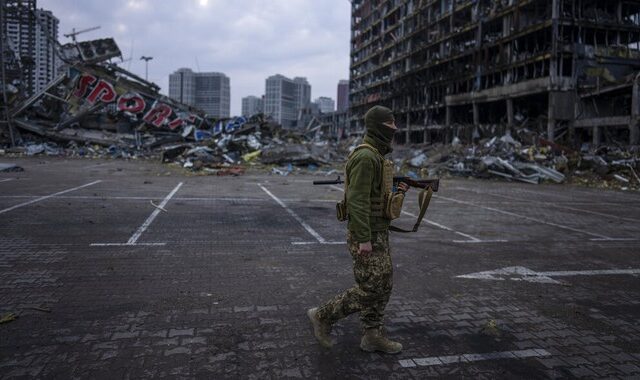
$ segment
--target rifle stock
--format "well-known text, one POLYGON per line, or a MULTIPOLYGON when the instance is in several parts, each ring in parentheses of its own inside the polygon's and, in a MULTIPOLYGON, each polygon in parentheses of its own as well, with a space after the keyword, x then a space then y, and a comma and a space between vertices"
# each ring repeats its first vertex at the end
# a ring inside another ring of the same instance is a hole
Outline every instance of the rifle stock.
POLYGON ((431 188, 434 192, 438 192, 439 186, 439 179, 420 179, 416 180, 409 177, 394 177, 394 184, 405 183, 411 187, 419 188, 424 189, 431 188))

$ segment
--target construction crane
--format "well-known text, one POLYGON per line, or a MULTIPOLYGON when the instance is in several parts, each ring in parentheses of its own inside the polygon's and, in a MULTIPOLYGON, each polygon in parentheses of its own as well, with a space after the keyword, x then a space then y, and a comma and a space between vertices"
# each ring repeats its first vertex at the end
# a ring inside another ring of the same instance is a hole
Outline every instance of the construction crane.
POLYGON ((77 32, 75 28, 73 28, 71 33, 65 34, 64 33, 64 37, 72 39, 73 43, 76 43, 76 36, 80 34, 96 30, 101 28, 101 26, 95 26, 97 27, 93 27, 78 31, 77 32))

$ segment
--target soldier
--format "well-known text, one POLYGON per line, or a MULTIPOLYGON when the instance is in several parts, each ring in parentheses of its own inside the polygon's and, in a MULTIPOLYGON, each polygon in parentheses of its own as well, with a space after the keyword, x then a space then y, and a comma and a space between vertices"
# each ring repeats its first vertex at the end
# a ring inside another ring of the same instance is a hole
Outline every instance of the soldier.
MULTIPOLYGON (((359 146, 349 157, 346 167, 345 196, 347 212, 349 216, 347 238, 348 248, 353 260, 353 267, 356 284, 320 307, 309 309, 307 314, 312 323, 315 336, 323 347, 330 348, 333 344, 329 335, 333 324, 352 313, 359 312, 364 332, 360 346, 362 350, 369 352, 378 351, 391 354, 399 353, 403 346, 386 338, 383 326, 384 311, 392 290, 392 265, 389 243, 389 230, 390 220, 384 217, 380 210, 380 201, 383 197, 384 155, 391 153, 391 144, 396 128, 392 111, 386 107, 376 106, 368 111, 365 116, 366 133, 363 145, 359 146)), ((397 191, 404 194, 409 188, 405 183, 399 183, 397 191)))

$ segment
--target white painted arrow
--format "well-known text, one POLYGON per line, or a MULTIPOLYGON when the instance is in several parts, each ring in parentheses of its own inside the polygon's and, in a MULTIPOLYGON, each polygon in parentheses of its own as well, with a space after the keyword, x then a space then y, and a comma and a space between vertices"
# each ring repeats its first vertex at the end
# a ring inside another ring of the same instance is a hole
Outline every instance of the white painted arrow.
POLYGON ((600 270, 570 271, 559 271, 537 272, 525 267, 516 266, 514 267, 507 267, 490 271, 480 272, 457 276, 455 278, 460 278, 486 280, 501 281, 507 280, 516 281, 524 281, 537 283, 556 284, 560 284, 563 282, 552 279, 555 277, 584 276, 619 275, 640 275, 640 269, 622 269, 600 270))

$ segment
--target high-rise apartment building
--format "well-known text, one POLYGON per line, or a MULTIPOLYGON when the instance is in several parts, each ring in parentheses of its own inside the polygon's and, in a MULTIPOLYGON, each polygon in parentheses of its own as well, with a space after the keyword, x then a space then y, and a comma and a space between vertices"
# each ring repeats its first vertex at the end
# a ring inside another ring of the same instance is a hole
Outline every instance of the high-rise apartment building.
POLYGON ((335 112, 335 102, 332 98, 326 97, 320 97, 313 102, 319 107, 319 111, 322 113, 328 113, 335 112))
POLYGON ((298 117, 301 110, 309 107, 311 102, 311 87, 306 78, 297 77, 292 80, 282 75, 279 74, 266 78, 264 110, 265 114, 272 117, 285 128, 292 128, 298 126, 298 117))
POLYGON ((311 102, 311 86, 305 77, 295 77, 293 80, 296 86, 296 104, 299 109, 308 108, 311 102))
POLYGON ((182 68, 169 75, 169 96, 174 99, 205 111, 209 116, 217 118, 226 118, 230 117, 230 80, 224 73, 210 72, 197 73, 187 68, 182 68))
POLYGON ((338 84, 337 91, 337 112, 346 112, 349 107, 349 80, 340 80, 338 84))
POLYGON ((36 21, 35 46, 35 52, 34 79, 33 86, 36 93, 44 89, 59 73, 57 72, 61 62, 56 53, 56 44, 58 36, 58 29, 59 21, 50 11, 42 10, 36 10, 37 23, 36 21))
POLYGON ((249 96, 242 98, 242 116, 249 117, 264 112, 264 102, 263 98, 254 96, 249 96))
POLYGON ((445 138, 457 135, 468 140, 479 127, 497 125, 507 128, 516 128, 518 119, 545 120, 544 127, 534 126, 551 141, 560 135, 586 138, 608 135, 637 144, 640 139, 639 119, 640 109, 627 106, 631 99, 637 99, 637 85, 626 79, 635 76, 640 70, 640 2, 624 0, 511 0, 507 1, 485 0, 353 0, 350 78, 350 110, 354 128, 362 127, 362 117, 372 105, 386 105, 394 110, 398 126, 407 132, 400 135, 417 143, 433 135, 445 138))
POLYGON ((190 69, 186 68, 182 68, 169 75, 169 96, 174 99, 184 104, 190 105, 195 107, 195 73, 190 69))
POLYGON ((36 0, 7 0, 2 3, 3 11, 3 21, 0 27, 2 31, 3 45, 9 52, 5 56, 6 81, 10 83, 19 79, 26 94, 30 95, 43 89, 57 74, 57 68, 60 62, 57 56, 55 43, 58 37, 58 30, 59 20, 49 11, 36 9, 36 0))

